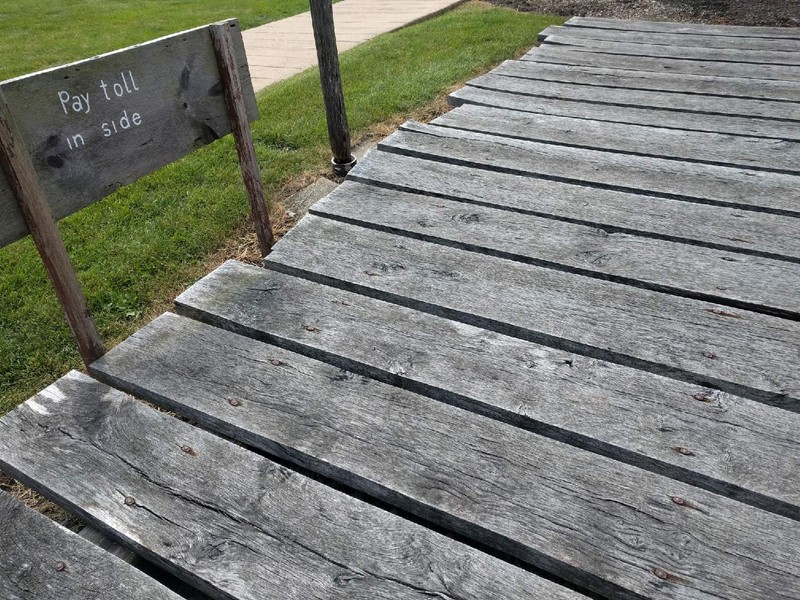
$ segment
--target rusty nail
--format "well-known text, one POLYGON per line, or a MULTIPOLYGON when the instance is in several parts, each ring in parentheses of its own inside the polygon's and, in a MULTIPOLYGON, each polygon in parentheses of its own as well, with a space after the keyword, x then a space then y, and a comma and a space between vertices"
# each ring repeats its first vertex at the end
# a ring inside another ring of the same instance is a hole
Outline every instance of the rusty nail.
POLYGON ((714 353, 710 352, 703 352, 703 356, 709 359, 715 359, 716 357, 716 355, 714 353))
POLYGON ((66 571, 67 567, 67 566, 64 562, 60 561, 55 563, 55 570, 59 572, 61 572, 66 571))
POLYGON ((654 575, 659 578, 665 580, 669 578, 669 574, 664 570, 660 568, 655 568, 653 571, 654 575))
POLYGON ((135 498, 131 496, 127 496, 124 501, 124 504, 128 506, 135 506, 137 503, 135 498))
POLYGON ((192 456, 196 456, 196 452, 191 446, 187 445, 182 445, 180 449, 181 449, 181 451, 192 456))
POLYGON ((673 447, 672 449, 676 452, 683 455, 688 456, 694 456, 694 453, 690 450, 684 447, 673 447))
POLYGON ((238 399, 232 398, 233 399, 229 399, 228 402, 231 406, 237 407, 241 405, 241 403, 238 399))
POLYGON ((714 402, 713 398, 710 398, 710 397, 703 394, 695 394, 693 397, 695 400, 703 402, 714 402))
POLYGON ((286 363, 283 363, 285 362, 275 359, 271 359, 270 362, 273 366, 280 366, 286 363))

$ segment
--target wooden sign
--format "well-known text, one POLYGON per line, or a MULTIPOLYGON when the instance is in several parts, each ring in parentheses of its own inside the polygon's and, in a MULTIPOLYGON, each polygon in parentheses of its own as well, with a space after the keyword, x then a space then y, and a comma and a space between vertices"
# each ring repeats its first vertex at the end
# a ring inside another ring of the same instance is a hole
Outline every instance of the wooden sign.
MULTIPOLYGON (((106 196, 115 190, 231 132, 230 119, 209 25, 79 62, 0 83, 0 90, 30 156, 54 218, 58 220, 106 196)), ((0 248, 29 233, 16 200, 0 170, 0 248)), ((252 122, 258 115, 238 21, 231 20, 223 23, 229 34, 238 71, 247 117, 252 122)))

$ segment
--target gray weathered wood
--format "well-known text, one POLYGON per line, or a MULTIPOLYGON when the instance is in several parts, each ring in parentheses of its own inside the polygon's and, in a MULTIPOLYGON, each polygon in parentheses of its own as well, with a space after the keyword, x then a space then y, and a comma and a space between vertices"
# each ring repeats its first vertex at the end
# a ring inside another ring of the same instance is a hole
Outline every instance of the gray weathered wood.
POLYGON ((179 597, 143 573, 40 514, 26 507, 0 490, 0 596, 5 600, 178 600, 179 597))
POLYGON ((767 211, 792 216, 800 216, 796 195, 800 185, 800 176, 613 153, 602 151, 553 145, 408 122, 378 145, 381 149, 424 158, 430 158, 463 165, 618 190, 746 209, 767 211))
POLYGON ((698 95, 663 91, 624 89, 609 87, 589 86, 566 83, 514 78, 489 73, 470 81, 469 85, 487 89, 507 91, 534 96, 547 97, 598 104, 602 103, 620 106, 633 106, 718 115, 734 115, 744 117, 760 117, 764 119, 787 120, 792 122, 779 124, 785 129, 800 129, 800 103, 698 95))
POLYGON ((224 22, 211 25, 209 29, 217 60, 220 76, 223 86, 232 131, 234 138, 244 183, 247 192, 257 238, 262 256, 266 256, 270 251, 274 240, 257 157, 254 146, 248 118, 247 101, 238 71, 234 38, 231 34, 232 28, 240 36, 237 23, 224 22))
POLYGON ((676 159, 711 164, 788 173, 800 174, 800 141, 779 141, 768 139, 672 129, 548 115, 540 115, 493 107, 482 107, 466 105, 449 112, 434 120, 432 124, 514 138, 545 142, 582 148, 589 148, 614 151, 634 155, 676 159))
POLYGON ((48 206, 45 194, 40 185, 19 130, 14 122, 2 90, 0 90, 0 176, 5 173, 5 180, 13 196, 13 201, 33 239, 84 362, 86 366, 102 355, 105 350, 75 272, 48 206))
POLYGON ((800 264, 768 259, 627 234, 607 232, 596 226, 579 225, 556 220, 380 188, 355 182, 346 182, 310 209, 310 213, 434 242, 510 259, 669 293, 800 320, 800 264))
MULTIPOLYGON (((339 367, 447 402, 562 441, 795 518, 800 504, 800 483, 795 476, 800 458, 795 434, 800 416, 736 396, 506 336, 372 298, 230 261, 183 293, 176 302, 179 311, 194 318, 325 361, 339 367), (689 448, 691 453, 681 454, 676 448, 689 448)), ((142 347, 138 338, 126 341, 116 353, 92 366, 95 371, 120 383, 138 368, 131 347, 142 347)))
POLYGON ((756 65, 745 63, 698 61, 690 59, 660 58, 615 54, 594 53, 580 48, 547 44, 534 49, 521 58, 526 61, 545 62, 569 65, 578 65, 660 72, 681 73, 708 76, 761 79, 795 82, 798 78, 798 67, 777 65, 756 65))
MULTIPOLYGON (((417 599, 424 595, 446 598, 579 598, 578 594, 310 479, 218 437, 155 410, 86 376, 72 372, 0 420, 0 460, 3 470, 57 499, 87 520, 96 522, 148 558, 217 598, 244 600, 329 598, 334 599, 417 599)), ((250 401, 232 387, 221 401, 232 411, 246 411, 250 401)))
POLYGON ((667 46, 713 48, 748 50, 794 52, 800 53, 800 39, 782 38, 766 38, 735 36, 719 36, 688 33, 652 32, 631 31, 589 27, 559 26, 551 26, 539 33, 539 40, 543 42, 550 36, 554 35, 562 38, 609 41, 646 44, 651 45, 658 44, 667 46))
MULTIPOLYGON (((0 86, 28 148, 54 217, 60 219, 110 194, 113 190, 173 161, 231 132, 223 91, 208 27, 206 26, 84 61, 3 82, 0 86), (85 103, 72 99, 87 94, 89 111, 75 112, 71 103, 85 107, 85 103), (70 99, 62 104, 59 92, 64 92, 70 99), (120 98, 114 90, 114 84, 119 84, 120 98), (112 120, 118 130, 113 133, 112 120), (82 136, 83 144, 74 135, 82 136)), ((26 235, 27 230, 7 183, 0 177, 0 248, 26 235)), ((252 120, 258 115, 240 33, 235 20, 230 23, 248 115, 252 120)))
POLYGON ((730 311, 718 305, 520 263, 345 224, 310 215, 288 233, 284 243, 274 249, 269 268, 342 287, 513 336, 704 385, 800 412, 800 373, 790 368, 800 357, 800 322, 740 310, 730 311))
POLYGON ((680 201, 626 193, 479 169, 376 150, 350 174, 351 180, 373 183, 391 188, 469 203, 481 205, 587 225, 611 233, 625 233, 675 241, 732 252, 740 252, 781 260, 800 262, 800 223, 796 218, 701 204, 688 205, 680 201))
POLYGON ((762 594, 790 597, 800 578, 800 561, 792 549, 800 540, 800 523, 694 488, 390 386, 209 326, 167 315, 127 343, 120 357, 105 368, 115 371, 114 380, 235 438, 315 470, 481 541, 512 550, 519 558, 614 598, 673 598, 757 598, 762 594), (224 403, 233 385, 244 400, 241 410, 232 410, 224 403), (620 531, 633 531, 648 541, 634 546, 620 531), (653 570, 670 572, 673 584, 665 586, 653 570), (208 375, 198 380, 192 365, 208 375), (758 556, 755 549, 771 550, 758 556))
POLYGON ((788 127, 786 122, 740 116, 682 112, 666 108, 652 108, 640 106, 608 104, 585 101, 562 100, 556 96, 538 96, 515 91, 523 88, 512 77, 495 79, 491 82, 495 89, 484 89, 470 84, 451 93, 448 98, 450 104, 458 106, 466 103, 507 108, 520 111, 567 116, 596 120, 647 125, 673 129, 701 131, 796 141, 800 140, 800 127, 788 127))
POLYGON ((658 33, 663 32, 698 35, 714 35, 753 38, 771 38, 800 40, 800 28, 782 27, 739 26, 723 25, 713 25, 693 23, 679 23, 633 20, 610 19, 591 17, 573 17, 566 22, 567 27, 584 27, 631 31, 653 32, 658 33))
POLYGON ((318 62, 320 79, 325 107, 330 146, 333 154, 334 172, 338 174, 346 174, 354 161, 351 151, 350 132, 345 107, 333 16, 332 0, 310 0, 311 16, 318 62))
POLYGON ((800 81, 795 82, 695 75, 663 72, 644 72, 632 70, 571 65, 563 65, 540 62, 508 60, 492 70, 492 74, 543 81, 549 81, 606 87, 688 93, 712 96, 727 96, 760 100, 774 100, 800 102, 800 81))
MULTIPOLYGON (((629 43, 621 41, 609 41, 585 38, 580 36, 561 36, 557 34, 547 36, 546 45, 560 45, 595 53, 663 58, 688 59, 696 61, 726 62, 759 65, 780 65, 797 68, 800 64, 800 52, 791 52, 752 50, 712 47, 697 47, 673 45, 663 45, 656 43, 629 43)), ((800 68, 796 74, 800 75, 800 68)))

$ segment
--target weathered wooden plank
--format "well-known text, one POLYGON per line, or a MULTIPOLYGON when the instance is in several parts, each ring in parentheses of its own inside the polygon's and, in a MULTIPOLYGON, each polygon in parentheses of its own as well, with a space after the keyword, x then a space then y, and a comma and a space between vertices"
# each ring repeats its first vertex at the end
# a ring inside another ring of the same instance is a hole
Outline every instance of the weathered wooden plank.
MULTIPOLYGON (((698 61, 725 62, 758 65, 780 65, 792 67, 800 67, 800 52, 788 52, 738 49, 711 47, 697 47, 673 45, 662 45, 655 43, 629 43, 621 41, 608 41, 584 38, 579 36, 561 36, 556 34, 547 36, 546 45, 560 45, 595 53, 676 59, 688 59, 698 61)), ((757 72, 758 67, 751 67, 757 72)))
POLYGON ((381 188, 356 182, 346 182, 310 209, 310 213, 381 230, 531 264, 535 264, 588 276, 783 317, 800 320, 800 268, 798 264, 620 233, 609 233, 595 226, 579 225, 546 218, 381 188))
POLYGON ((520 140, 408 122, 378 145, 384 150, 468 166, 624 191, 753 210, 759 210, 792 216, 800 216, 796 195, 800 185, 799 176, 612 153, 598 150, 558 146, 525 140, 520 140))
POLYGON ((526 61, 545 62, 569 65, 577 65, 659 72, 682 73, 708 76, 761 79, 785 81, 798 81, 798 68, 793 66, 771 65, 755 65, 743 63, 700 61, 688 59, 648 57, 629 55, 596 53, 573 47, 545 44, 526 54, 520 59, 526 61))
MULTIPOLYGON (((161 167, 231 132, 213 46, 206 26, 94 58, 4 82, 0 85, 27 146, 55 218, 60 219, 110 194, 113 190, 161 167)), ((0 248, 28 233, 14 197, 0 175, 0 248)), ((238 22, 227 21, 232 36, 248 115, 253 120, 258 114, 238 22)))
POLYGON ((468 85, 486 89, 507 91, 534 96, 547 97, 598 104, 611 104, 619 106, 634 106, 666 109, 674 111, 721 115, 731 115, 789 121, 793 123, 780 123, 784 129, 799 128, 796 121, 800 121, 800 103, 795 103, 765 100, 754 100, 742 98, 716 97, 672 92, 578 85, 567 83, 543 81, 507 77, 490 73, 470 81, 468 85))
POLYGON ((180 600, 178 596, 145 574, 18 502, 0 491, 0 592, 0 596, 5 600, 116 600, 123 598, 133 600, 180 600))
POLYGON ((689 205, 680 201, 632 194, 467 167, 376 150, 350 174, 351 180, 375 184, 399 190, 480 205, 586 225, 611 233, 623 233, 669 240, 732 252, 740 252, 782 260, 800 262, 800 223, 796 218, 700 204, 689 205))
POLYGON ((713 25, 693 23, 680 23, 613 19, 590 17, 573 17, 566 22, 567 27, 580 27, 599 28, 628 31, 652 32, 657 33, 664 32, 680 34, 731 36, 735 37, 789 39, 800 40, 800 29, 789 27, 769 27, 747 26, 713 25))
POLYGON ((764 100, 772 100, 800 102, 800 81, 796 82, 723 77, 655 72, 644 73, 640 71, 621 69, 571 65, 563 65, 540 62, 508 60, 492 70, 492 74, 543 81, 549 81, 606 87, 688 93, 713 96, 726 96, 764 100))
MULTIPOLYGON (((0 420, 0 459, 3 469, 73 509, 80 516, 96 522, 144 556, 218 598, 263 600, 267 598, 416 599, 425 594, 445 598, 578 598, 576 594, 525 571, 301 475, 209 433, 164 414, 74 371, 0 420)), ((232 411, 245 411, 251 402, 232 387, 221 401, 232 411)))
POLYGON ((800 173, 800 141, 777 140, 663 128, 548 115, 541 115, 499 108, 465 105, 447 113, 434 120, 431 124, 513 138, 552 143, 580 148, 600 149, 636 155, 787 173, 800 173))
POLYGON ((560 99, 555 96, 540 96, 517 92, 521 87, 511 78, 498 78, 492 81, 494 89, 475 87, 470 84, 451 93, 448 99, 450 103, 457 106, 468 103, 484 106, 494 106, 529 112, 567 116, 596 120, 647 125, 674 129, 712 132, 795 141, 800 140, 800 127, 788 127, 786 122, 757 118, 676 111, 669 108, 652 108, 639 106, 608 104, 560 99))
POLYGON ((284 238, 288 241, 274 251, 269 266, 275 270, 342 287, 513 336, 696 383, 800 412, 800 374, 786 367, 800 359, 800 322, 740 310, 730 311, 718 305, 520 263, 345 224, 309 215, 284 238))
MULTIPOLYGON (((314 282, 229 261, 182 294, 175 303, 182 314, 390 383, 640 467, 708 489, 796 519, 800 498, 795 435, 798 415, 728 394, 507 336, 314 282)), ((118 353, 95 368, 117 378, 134 362, 124 345, 118 353)))
POLYGON ((782 38, 764 38, 737 36, 720 36, 689 33, 655 32, 644 32, 632 30, 623 30, 595 27, 549 26, 539 34, 539 41, 544 42, 550 36, 554 35, 562 38, 609 41, 654 45, 749 50, 791 52, 800 52, 800 39, 782 38))
POLYGON ((800 540, 800 523, 517 429, 259 342, 171 315, 166 315, 126 343, 117 357, 98 363, 114 373, 110 378, 253 445, 326 474, 471 537, 514 552, 520 558, 615 598, 713 598, 789 597, 800 583, 800 562, 793 549, 800 540), (243 401, 238 410, 226 405, 232 387, 243 401), (632 544, 625 530, 648 541, 632 544), (206 377, 195 377, 200 368, 206 377))

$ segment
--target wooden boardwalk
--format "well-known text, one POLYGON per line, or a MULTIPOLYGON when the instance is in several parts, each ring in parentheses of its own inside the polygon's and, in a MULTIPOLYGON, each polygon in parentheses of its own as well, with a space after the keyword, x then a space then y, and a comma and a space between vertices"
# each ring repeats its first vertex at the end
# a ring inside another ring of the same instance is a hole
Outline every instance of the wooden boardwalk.
POLYGON ((406 123, 365 159, 276 246, 264 269, 230 260, 177 298, 176 313, 165 313, 91 366, 91 377, 73 372, 0 420, 0 467, 213 598, 514 599, 800 599, 800 29, 748 28, 574 19, 543 34, 544 44, 517 61, 508 61, 451 95, 455 109, 430 124, 406 123), (133 398, 148 400, 185 418, 177 419, 133 398))

